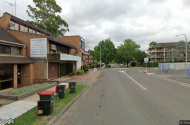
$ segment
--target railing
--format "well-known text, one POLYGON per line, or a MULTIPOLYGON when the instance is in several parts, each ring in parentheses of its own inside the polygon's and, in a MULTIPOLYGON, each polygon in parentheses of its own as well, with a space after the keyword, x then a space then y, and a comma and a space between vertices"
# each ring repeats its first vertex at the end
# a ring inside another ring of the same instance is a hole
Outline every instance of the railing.
POLYGON ((164 52, 164 49, 157 49, 156 52, 164 52))

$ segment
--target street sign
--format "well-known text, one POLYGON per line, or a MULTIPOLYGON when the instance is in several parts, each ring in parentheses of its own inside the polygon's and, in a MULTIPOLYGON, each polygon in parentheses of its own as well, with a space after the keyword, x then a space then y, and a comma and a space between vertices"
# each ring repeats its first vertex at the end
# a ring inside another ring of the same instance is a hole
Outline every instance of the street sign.
POLYGON ((148 62, 148 58, 144 58, 144 62, 147 63, 148 62))

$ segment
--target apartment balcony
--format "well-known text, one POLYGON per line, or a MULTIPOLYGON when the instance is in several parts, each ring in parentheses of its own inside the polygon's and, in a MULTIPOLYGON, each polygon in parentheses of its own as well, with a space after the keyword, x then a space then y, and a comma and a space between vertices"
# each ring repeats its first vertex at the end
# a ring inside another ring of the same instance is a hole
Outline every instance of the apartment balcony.
POLYGON ((152 55, 151 58, 164 58, 164 55, 152 55))
POLYGON ((165 52, 169 52, 170 50, 169 49, 165 49, 165 52))
POLYGON ((49 61, 53 62, 52 61, 54 62, 57 61, 60 61, 60 53, 51 53, 47 55, 48 62, 49 61))
POLYGON ((164 58, 164 55, 157 55, 157 58, 164 58))
POLYGON ((164 52, 164 49, 157 49, 156 52, 164 52))

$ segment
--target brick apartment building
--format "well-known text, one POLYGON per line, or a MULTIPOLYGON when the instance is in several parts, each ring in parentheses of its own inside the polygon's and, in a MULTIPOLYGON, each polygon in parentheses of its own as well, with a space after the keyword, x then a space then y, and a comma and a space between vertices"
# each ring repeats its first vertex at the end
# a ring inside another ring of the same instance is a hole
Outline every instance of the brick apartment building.
POLYGON ((76 46, 77 50, 77 54, 76 52, 76 51, 71 50, 71 54, 76 54, 78 56, 80 56, 82 61, 84 62, 85 60, 85 39, 78 35, 74 36, 70 36, 58 37, 56 38, 59 39, 63 41, 65 41, 75 46, 76 46))
POLYGON ((74 45, 53 37, 52 38, 50 33, 40 28, 26 22, 8 13, 4 13, 2 17, 0 17, 0 90, 10 88, 17 88, 17 86, 23 86, 38 83, 39 80, 45 80, 59 77, 67 74, 73 71, 73 70, 80 69, 81 65, 81 57, 75 55, 79 53, 77 49, 74 45))
POLYGON ((85 53, 85 64, 90 65, 94 65, 93 55, 92 55, 89 53, 85 53))
MULTIPOLYGON (((153 61, 172 61, 168 59, 168 58, 174 50, 178 50, 176 49, 176 45, 179 43, 177 42, 171 42, 167 43, 159 43, 156 45, 148 49, 148 51, 150 55, 150 60, 153 61)), ((183 56, 182 54, 179 56, 183 56)))

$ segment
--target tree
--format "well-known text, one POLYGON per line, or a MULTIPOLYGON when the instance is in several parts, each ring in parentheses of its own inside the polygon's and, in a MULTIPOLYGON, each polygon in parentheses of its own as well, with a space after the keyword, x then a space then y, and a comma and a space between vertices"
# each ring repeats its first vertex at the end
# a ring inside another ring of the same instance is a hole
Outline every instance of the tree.
POLYGON ((141 62, 142 65, 144 62, 144 58, 148 57, 148 55, 144 52, 146 51, 138 50, 136 52, 135 50, 134 57, 135 61, 140 62, 141 62))
POLYGON ((94 50, 90 50, 90 48, 87 52, 91 54, 92 56, 94 54, 94 50))
POLYGON ((31 5, 28 5, 28 10, 25 11, 29 14, 27 15, 33 19, 33 21, 28 21, 28 22, 52 33, 52 35, 56 37, 57 36, 63 36, 66 31, 69 31, 68 26, 69 26, 66 21, 61 18, 58 14, 59 13, 63 10, 62 9, 59 5, 58 6, 55 0, 33 0, 33 3, 34 1, 36 7, 32 7, 31 5))
MULTIPOLYGON (((168 60, 174 59, 176 61, 180 61, 178 60, 185 61, 186 59, 186 42, 184 41, 180 41, 175 45, 173 50, 170 50, 169 54, 167 56, 168 60)), ((188 42, 187 45, 187 55, 190 55, 190 46, 188 42)))
POLYGON ((155 46, 156 44, 157 46, 157 42, 153 41, 149 43, 149 48, 151 48, 155 46))
POLYGON ((113 61, 115 56, 116 52, 115 46, 111 40, 106 40, 104 41, 100 41, 98 45, 99 46, 95 46, 94 51, 94 59, 97 59, 95 60, 100 61, 100 43, 101 45, 101 61, 106 64, 106 68, 108 64, 113 61))
POLYGON ((138 52, 139 51, 140 53, 139 47, 140 49, 140 45, 136 44, 135 42, 130 39, 126 39, 125 41, 124 39, 124 44, 122 44, 118 47, 117 52, 117 54, 115 60, 117 63, 127 63, 127 68, 128 66, 128 65, 130 62, 135 60, 135 56, 138 52))

